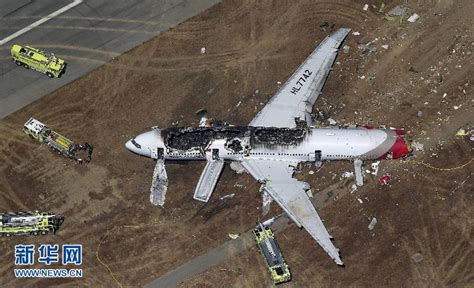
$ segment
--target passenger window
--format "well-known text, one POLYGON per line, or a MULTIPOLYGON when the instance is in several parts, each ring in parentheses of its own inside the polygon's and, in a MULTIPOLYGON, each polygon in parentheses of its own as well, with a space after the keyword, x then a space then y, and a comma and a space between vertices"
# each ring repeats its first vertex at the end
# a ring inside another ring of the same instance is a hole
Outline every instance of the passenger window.
POLYGON ((33 57, 34 53, 35 52, 31 52, 30 51, 29 56, 33 57))

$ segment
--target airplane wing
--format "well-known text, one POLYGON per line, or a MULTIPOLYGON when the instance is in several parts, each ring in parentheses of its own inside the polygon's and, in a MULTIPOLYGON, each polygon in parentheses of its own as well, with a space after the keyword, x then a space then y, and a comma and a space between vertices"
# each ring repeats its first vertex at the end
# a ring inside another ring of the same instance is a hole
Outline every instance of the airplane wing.
POLYGON ((324 39, 320 44, 305 61, 294 73, 275 95, 271 99, 267 104, 255 117, 248 126, 261 127, 285 127, 292 128, 296 127, 296 121, 304 121, 311 126, 311 113, 313 105, 319 96, 336 57, 340 45, 350 31, 348 28, 342 28, 324 39))
POLYGON ((293 162, 269 160, 243 160, 241 163, 245 168, 255 179, 263 184, 263 188, 274 199, 299 227, 303 227, 318 243, 338 265, 344 265, 339 254, 339 250, 334 245, 331 240, 332 238, 327 231, 319 216, 306 193, 309 188, 309 184, 297 180, 292 177, 297 162, 293 162))

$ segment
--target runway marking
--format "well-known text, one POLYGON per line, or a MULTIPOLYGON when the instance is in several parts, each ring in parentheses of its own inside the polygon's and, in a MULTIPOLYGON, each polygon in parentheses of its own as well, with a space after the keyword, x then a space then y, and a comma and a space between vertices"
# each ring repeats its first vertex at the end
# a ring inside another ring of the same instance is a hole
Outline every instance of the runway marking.
MULTIPOLYGON (((95 21, 116 22, 133 23, 137 23, 147 25, 162 25, 163 23, 156 21, 150 21, 131 19, 117 18, 101 17, 97 17, 75 16, 58 16, 57 19, 70 20, 74 20, 95 21)), ((31 19, 40 18, 40 16, 18 16, 14 17, 9 17, 2 20, 8 21, 9 20, 27 19, 31 19)))
POLYGON ((48 15, 20 30, 1 40, 0 41, 0 46, 21 35, 40 25, 57 16, 78 5, 84 1, 82 0, 73 0, 73 2, 63 7, 48 15))
MULTIPOLYGON (((68 26, 48 25, 44 25, 40 27, 37 28, 42 29, 59 29, 80 30, 86 30, 93 31, 108 32, 129 33, 130 33, 153 34, 157 32, 157 30, 153 31, 135 30, 124 29, 110 28, 93 27, 75 26, 68 26)), ((4 30, 7 28, 0 28, 0 30, 4 30)))

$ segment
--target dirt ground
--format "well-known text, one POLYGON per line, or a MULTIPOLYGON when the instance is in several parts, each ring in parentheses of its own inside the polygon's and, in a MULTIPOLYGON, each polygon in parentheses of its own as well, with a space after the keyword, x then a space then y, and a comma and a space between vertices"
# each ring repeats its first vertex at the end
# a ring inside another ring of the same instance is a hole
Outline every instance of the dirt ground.
MULTIPOLYGON (((368 176, 366 185, 319 212, 343 257, 346 268, 337 267, 305 231, 293 227, 281 233, 278 240, 293 274, 293 281, 283 286, 317 287, 352 286, 449 286, 462 287, 474 285, 473 225, 474 213, 472 163, 460 169, 440 170, 421 165, 420 161, 441 168, 457 167, 472 159, 473 141, 455 135, 458 128, 472 126, 473 96, 474 1, 469 0, 409 1, 385 1, 385 11, 399 4, 409 7, 421 17, 416 23, 388 21, 378 11, 382 1, 225 1, 49 95, 0 121, 0 211, 53 211, 64 215, 66 220, 58 234, 35 238, 24 236, 0 239, 0 287, 78 286, 101 287, 122 286, 142 286, 170 270, 228 240, 228 234, 248 231, 260 217, 261 198, 258 192, 259 185, 247 174, 237 175, 227 166, 212 198, 237 193, 225 206, 216 208, 218 201, 211 202, 205 209, 191 197, 204 163, 168 164, 169 188, 164 209, 149 204, 149 190, 154 161, 131 154, 123 145, 127 140, 152 126, 197 125, 195 111, 206 106, 210 117, 245 126, 278 88, 324 37, 330 33, 331 28, 348 27, 361 35, 350 35, 344 44, 350 47, 347 53, 341 51, 317 106, 341 124, 353 123, 404 127, 423 148, 408 161, 385 161, 378 174, 389 173, 395 177, 389 186, 378 187, 373 176, 368 176), (78 243, 84 245, 83 279, 14 279, 14 244, 78 243), (86 166, 78 166, 52 153, 20 132, 23 122, 33 116, 78 142, 86 141, 94 145, 93 162, 86 166), (373 41, 374 52, 363 51, 357 46, 373 41), (373 231, 366 229, 373 216, 379 221, 373 231), (416 263, 410 257, 417 252, 423 255, 423 261, 416 263), (96 254, 100 245, 99 256, 114 274, 98 261, 96 254), (325 32, 319 28, 323 22, 330 23, 325 32), (206 54, 200 55, 201 47, 206 47, 206 54), (361 8, 369 3, 368 12, 361 8)), ((257 287, 272 285, 257 248, 253 248, 183 283, 183 287, 212 287, 216 286, 257 287)), ((311 176, 308 172, 315 167, 303 167, 299 175, 311 184, 314 192, 338 181, 342 172, 353 169, 350 163, 332 161, 311 176)), ((274 203, 271 214, 282 213, 274 203)))

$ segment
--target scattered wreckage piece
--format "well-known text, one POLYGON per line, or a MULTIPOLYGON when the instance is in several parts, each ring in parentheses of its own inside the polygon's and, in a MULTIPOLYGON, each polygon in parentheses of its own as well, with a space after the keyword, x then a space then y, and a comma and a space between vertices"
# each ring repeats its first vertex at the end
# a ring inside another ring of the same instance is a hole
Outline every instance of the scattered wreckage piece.
POLYGON ((37 140, 42 143, 46 144, 50 149, 60 154, 77 163, 81 164, 90 162, 92 158, 93 146, 87 143, 87 142, 83 145, 74 143, 73 141, 58 133, 54 131, 47 126, 41 122, 33 118, 31 118, 24 124, 23 131, 32 138, 37 140), (82 151, 87 153, 86 158, 78 158, 77 153, 82 151))
POLYGON ((386 174, 384 175, 378 179, 378 181, 381 186, 385 186, 389 184, 389 183, 393 178, 390 174, 386 174))

